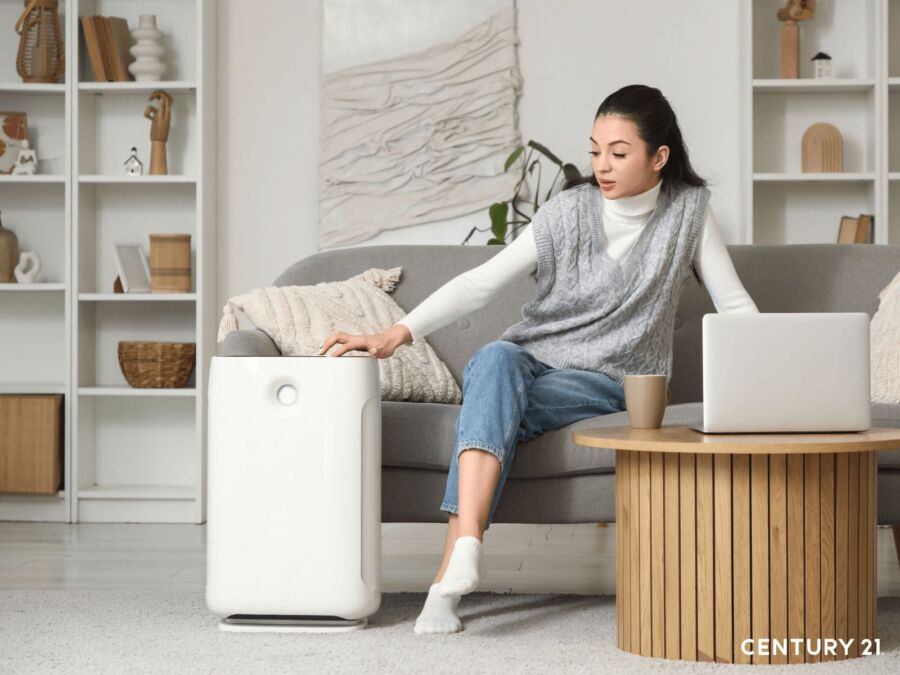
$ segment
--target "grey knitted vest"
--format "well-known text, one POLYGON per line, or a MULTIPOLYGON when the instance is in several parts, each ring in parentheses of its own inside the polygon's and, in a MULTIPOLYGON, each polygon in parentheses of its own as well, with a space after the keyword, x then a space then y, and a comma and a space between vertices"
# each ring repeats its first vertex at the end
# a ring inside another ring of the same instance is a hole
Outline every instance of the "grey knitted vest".
POLYGON ((690 273, 690 266, 701 231, 710 194, 706 187, 682 186, 673 190, 661 189, 657 205, 628 254, 620 261, 608 256, 602 218, 602 197, 597 186, 586 184, 556 194, 540 208, 531 222, 538 255, 536 297, 522 307, 523 319, 503 332, 499 339, 519 344, 541 362, 556 368, 571 368, 602 372, 622 385, 625 374, 665 374, 671 377, 673 354, 674 320, 681 290, 690 273))

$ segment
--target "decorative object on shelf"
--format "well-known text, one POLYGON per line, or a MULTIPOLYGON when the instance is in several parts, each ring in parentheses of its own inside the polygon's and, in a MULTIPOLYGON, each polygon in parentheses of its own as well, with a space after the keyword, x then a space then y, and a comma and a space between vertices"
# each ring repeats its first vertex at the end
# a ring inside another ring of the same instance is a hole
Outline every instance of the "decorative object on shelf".
POLYGON ((431 0, 430 11, 408 12, 398 21, 395 0, 371 0, 353 5, 352 20, 347 20, 349 4, 343 0, 323 1, 322 88, 320 100, 321 132, 319 142, 319 249, 325 249, 368 240, 385 231, 456 218, 487 207, 516 188, 516 173, 504 170, 504 160, 521 142, 515 105, 523 82, 518 62, 516 13, 514 0, 431 0), (450 14, 458 19, 452 23, 441 20, 450 14))
POLYGON ((133 59, 129 52, 132 42, 132 37, 125 19, 120 17, 92 16, 82 16, 81 23, 85 46, 90 59, 95 82, 128 81, 132 79, 127 70, 133 59))
POLYGON ((814 77, 818 79, 826 79, 832 77, 832 59, 827 53, 819 52, 811 59, 814 65, 814 77))
POLYGON ((168 138, 169 131, 172 96, 163 90, 154 90, 147 99, 151 101, 159 100, 159 108, 148 105, 144 112, 144 116, 151 121, 151 128, 150 132, 151 146, 150 175, 167 175, 166 143, 168 138))
POLYGON ((832 124, 820 122, 812 125, 807 129, 802 138, 802 172, 806 173, 843 172, 842 153, 843 138, 839 130, 832 124))
POLYGON ((27 138, 27 114, 23 112, 0 112, 0 174, 10 174, 18 158, 19 152, 27 138))
POLYGON ((63 394, 17 395, 0 395, 0 420, 5 421, 0 426, 0 464, 4 469, 0 474, 0 492, 47 494, 56 494, 63 480, 63 429, 64 421, 63 394))
POLYGON ((816 0, 788 0, 786 5, 777 12, 778 21, 783 21, 781 39, 781 78, 795 79, 799 77, 799 21, 813 19, 816 0))
POLYGON ((35 150, 30 148, 29 140, 25 139, 22 146, 19 151, 18 156, 12 170, 12 175, 34 175, 37 170, 37 158, 35 150))
POLYGON ((150 234, 150 286, 152 292, 191 292, 191 234, 150 234))
POLYGON ((150 292, 149 266, 141 245, 134 243, 115 243, 116 255, 115 260, 119 279, 125 293, 145 293, 150 292))
POLYGON ((37 276, 41 270, 41 262, 35 251, 26 251, 21 254, 19 262, 14 271, 16 281, 21 284, 35 283, 37 280, 37 276))
POLYGON ((136 388, 181 388, 188 382, 195 365, 196 343, 185 343, 138 341, 120 341, 117 346, 118 359, 121 371, 130 386, 136 388))
POLYGON ((58 0, 24 0, 25 9, 16 23, 15 30, 20 36, 16 65, 17 72, 25 83, 56 83, 64 73, 64 49, 62 41, 58 10, 58 0))
POLYGON ((14 232, 4 227, 0 218, 0 283, 15 283, 14 270, 19 258, 19 254, 18 239, 14 232))
POLYGON ((136 43, 130 49, 131 54, 136 58, 128 67, 128 71, 133 75, 136 81, 159 81, 167 68, 160 60, 164 50, 160 43, 162 32, 157 29, 156 16, 141 14, 139 18, 139 26, 130 32, 136 43))
POLYGON ((143 163, 137 158, 137 149, 132 146, 130 155, 124 164, 126 171, 126 175, 133 176, 141 176, 143 173, 143 163))

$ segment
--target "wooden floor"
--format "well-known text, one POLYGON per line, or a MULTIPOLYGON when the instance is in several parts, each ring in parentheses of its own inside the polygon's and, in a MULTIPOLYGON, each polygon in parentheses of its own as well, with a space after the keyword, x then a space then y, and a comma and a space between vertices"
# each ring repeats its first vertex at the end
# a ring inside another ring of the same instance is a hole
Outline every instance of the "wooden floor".
MULTIPOLYGON (((132 589, 162 587, 204 588, 206 573, 206 526, 186 525, 41 524, 0 522, 0 588, 87 589, 132 589)), ((615 526, 599 527, 593 524, 565 525, 529 525, 493 524, 484 537, 487 574, 480 591, 613 594, 615 590, 615 526)), ((426 591, 440 561, 446 526, 435 524, 384 524, 382 530, 383 592, 426 591)), ((890 527, 878 527, 878 595, 900 597, 900 570, 890 527)))

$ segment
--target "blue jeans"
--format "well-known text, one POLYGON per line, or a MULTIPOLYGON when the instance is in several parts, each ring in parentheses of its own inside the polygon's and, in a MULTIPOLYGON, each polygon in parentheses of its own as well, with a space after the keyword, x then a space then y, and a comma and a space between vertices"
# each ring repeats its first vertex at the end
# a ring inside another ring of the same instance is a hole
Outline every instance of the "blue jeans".
POLYGON ((475 448, 492 453, 499 460, 501 470, 484 529, 489 528, 513 460, 517 444, 583 419, 623 411, 625 407, 623 386, 603 373, 574 369, 557 369, 538 360, 523 348, 511 342, 499 340, 483 345, 466 364, 463 376, 463 403, 456 425, 456 446, 449 473, 441 510, 454 514, 458 513, 458 485, 459 455, 464 449, 475 448))

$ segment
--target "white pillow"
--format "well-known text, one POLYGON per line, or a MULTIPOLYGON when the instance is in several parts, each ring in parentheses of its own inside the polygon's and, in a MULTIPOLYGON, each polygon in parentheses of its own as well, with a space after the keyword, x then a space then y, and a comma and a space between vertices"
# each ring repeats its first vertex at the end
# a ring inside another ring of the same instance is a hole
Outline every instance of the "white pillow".
MULTIPOLYGON (((401 275, 402 266, 389 269, 372 268, 344 281, 328 282, 305 286, 266 287, 230 298, 225 304, 217 341, 222 342, 228 333, 238 328, 232 309, 237 307, 261 330, 269 335, 284 356, 304 356, 317 355, 324 340, 336 330, 356 335, 377 333, 387 329, 407 315, 385 291, 392 291, 401 275)), ((378 359, 382 400, 448 403, 461 404, 461 391, 450 370, 423 339, 401 346, 388 359, 378 359)))
POLYGON ((879 294, 879 308, 870 322, 872 402, 900 404, 900 272, 893 279, 879 294))

